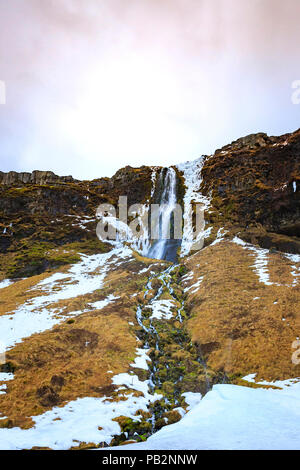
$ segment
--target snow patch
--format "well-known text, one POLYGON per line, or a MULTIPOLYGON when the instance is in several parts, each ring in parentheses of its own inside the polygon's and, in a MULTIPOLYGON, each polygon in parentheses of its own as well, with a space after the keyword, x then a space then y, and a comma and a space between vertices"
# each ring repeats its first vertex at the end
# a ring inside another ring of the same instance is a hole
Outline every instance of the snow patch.
POLYGON ((148 351, 149 353, 150 349, 145 349, 137 348, 137 356, 135 359, 134 363, 130 364, 132 366, 130 367, 138 368, 146 370, 149 370, 149 366, 148 366, 147 362, 151 361, 151 360, 148 355, 148 351))
MULTIPOLYGON (((66 450, 73 446, 77 446, 81 442, 110 443, 114 435, 119 435, 121 431, 119 424, 112 420, 120 416, 125 416, 138 422, 142 418, 136 415, 138 410, 148 411, 149 404, 161 399, 161 395, 149 393, 149 381, 140 381, 136 375, 122 373, 112 377, 112 383, 119 386, 119 390, 130 389, 142 392, 143 396, 136 397, 134 394, 118 395, 124 399, 116 402, 109 397, 96 398, 92 397, 81 398, 71 402, 63 407, 57 407, 38 416, 32 418, 35 423, 35 427, 25 430, 18 428, 0 428, 0 450, 30 449, 35 446, 51 448, 55 450, 66 450)), ((138 350, 139 357, 144 357, 144 351, 138 350)))
POLYGON ((254 265, 255 271, 259 278, 259 281, 265 285, 269 286, 274 285, 279 285, 281 284, 271 282, 269 277, 268 266, 268 258, 269 250, 256 247, 250 244, 245 242, 236 236, 232 241, 232 242, 239 245, 248 250, 253 252, 256 256, 256 259, 254 265))
MULTIPOLYGON (((293 450, 299 449, 300 423, 300 383, 293 383, 282 390, 264 389, 256 389, 232 385, 217 385, 177 423, 163 428, 152 436, 145 442, 126 446, 126 450, 148 450, 171 449, 194 450, 293 450)), ((125 448, 117 447, 116 450, 125 448)))
MULTIPOLYGON (((49 305, 53 304, 61 300, 73 298, 89 293, 101 288, 106 275, 110 266, 121 259, 125 259, 131 256, 131 250, 126 247, 118 247, 108 253, 89 256, 82 255, 82 260, 71 267, 67 274, 56 273, 40 282, 31 290, 40 289, 42 294, 27 301, 13 312, 0 316, 0 342, 5 343, 6 350, 14 346, 15 344, 32 335, 47 330, 71 317, 85 313, 82 311, 75 311, 64 315, 62 310, 55 308, 50 309, 49 305)), ((97 301, 93 306, 97 308, 102 308, 114 299, 110 296, 105 300, 99 303, 97 301)))
POLYGON ((7 279, 0 282, 0 289, 6 288, 7 287, 11 285, 12 283, 13 285, 13 281, 7 279))
POLYGON ((204 164, 205 159, 204 155, 197 160, 180 164, 176 166, 183 174, 185 180, 186 190, 184 198, 184 212, 183 219, 184 225, 181 249, 181 257, 187 256, 195 246, 201 245, 201 240, 203 240, 211 233, 207 230, 205 230, 205 222, 203 216, 203 226, 195 239, 192 218, 193 209, 191 204, 195 203, 202 204, 203 210, 207 210, 210 204, 210 200, 199 192, 202 182, 201 172, 204 164))
MULTIPOLYGON (((268 268, 268 260, 269 250, 260 248, 245 242, 236 236, 232 241, 234 243, 239 245, 248 250, 253 252, 256 256, 256 260, 253 266, 259 278, 260 282, 268 286, 274 285, 281 286, 282 284, 271 282, 269 277, 268 268)), ((295 279, 291 286, 287 285, 287 287, 296 286, 298 283, 298 277, 300 277, 300 267, 293 265, 292 268, 291 274, 295 279)), ((280 253, 289 260, 294 263, 300 263, 300 255, 285 253, 280 253)))
POLYGON ((174 308, 175 306, 173 301, 171 300, 154 300, 151 305, 150 303, 147 308, 151 308, 153 312, 150 318, 151 319, 157 319, 159 320, 164 319, 168 320, 172 318, 173 314, 171 310, 172 306, 174 308))
POLYGON ((193 294, 197 292, 203 281, 204 277, 202 276, 201 276, 198 281, 194 284, 184 289, 184 293, 189 292, 192 288, 193 290, 189 293, 193 294))
POLYGON ((6 381, 10 381, 14 379, 14 374, 12 373, 0 373, 0 382, 6 381))
POLYGON ((185 399, 185 400, 188 405, 188 406, 187 410, 189 411, 194 407, 199 404, 202 398, 202 396, 200 393, 187 392, 182 394, 182 395, 185 399))

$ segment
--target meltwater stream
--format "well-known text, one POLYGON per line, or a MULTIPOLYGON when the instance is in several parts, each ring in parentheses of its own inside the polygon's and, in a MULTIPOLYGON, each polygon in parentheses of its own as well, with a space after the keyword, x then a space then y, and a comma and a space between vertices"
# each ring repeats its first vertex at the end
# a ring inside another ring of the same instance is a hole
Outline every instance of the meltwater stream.
POLYGON ((205 393, 210 390, 211 386, 206 364, 198 350, 193 351, 191 339, 186 328, 185 300, 176 281, 178 266, 177 250, 181 243, 182 239, 176 239, 174 227, 176 220, 175 212, 177 208, 177 176, 174 168, 161 169, 157 182, 157 187, 153 189, 154 200, 159 206, 159 213, 156 219, 158 236, 145 255, 149 258, 171 261, 171 265, 165 268, 159 273, 153 273, 148 280, 144 296, 144 300, 139 303, 136 314, 137 321, 141 329, 138 335, 143 344, 143 348, 150 352, 151 362, 149 366, 149 384, 150 392, 164 390, 166 394, 160 402, 159 407, 150 407, 152 430, 153 434, 157 429, 157 423, 164 417, 164 413, 172 409, 180 409, 180 398, 183 392, 189 392, 195 389, 195 385, 190 385, 191 376, 193 370, 202 375, 205 382, 202 387, 201 393, 205 393), (186 352, 191 355, 191 361, 186 368, 183 360, 178 360, 177 368, 168 348, 174 342, 183 358, 186 352), (162 315, 153 315, 153 309, 157 304, 169 306, 162 315), (170 386, 171 380, 173 389, 171 396, 166 387, 170 386))
POLYGON ((176 180, 176 171, 172 168, 168 168, 166 172, 162 169, 159 179, 159 186, 162 190, 161 197, 159 203, 158 225, 157 230, 158 234, 158 238, 151 247, 148 252, 147 257, 155 259, 162 259, 173 262, 176 262, 177 258, 177 249, 181 241, 174 238, 174 212, 176 208, 177 201, 176 180))

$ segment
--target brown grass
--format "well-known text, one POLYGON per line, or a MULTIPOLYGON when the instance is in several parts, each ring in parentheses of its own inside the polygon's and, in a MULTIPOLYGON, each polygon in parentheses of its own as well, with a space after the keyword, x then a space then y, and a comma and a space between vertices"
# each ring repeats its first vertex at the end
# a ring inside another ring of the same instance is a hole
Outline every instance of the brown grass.
POLYGON ((209 366, 218 371, 225 371, 229 377, 241 377, 250 373, 257 373, 258 379, 273 380, 292 378, 300 375, 300 366, 293 364, 291 358, 293 351, 291 347, 293 342, 300 333, 300 314, 299 310, 300 296, 299 284, 294 287, 288 287, 295 278, 290 275, 291 263, 279 254, 271 253, 269 264, 270 280, 285 286, 267 286, 259 282, 259 278, 252 267, 255 258, 252 253, 230 242, 223 242, 198 253, 186 261, 187 268, 195 273, 194 280, 189 280, 186 284, 191 285, 195 283, 200 275, 205 277, 198 291, 194 294, 188 293, 187 306, 191 314, 188 324, 193 340, 200 344, 209 366))
MULTIPOLYGON (((12 312, 17 309, 18 306, 22 305, 25 301, 41 295, 44 293, 41 290, 37 289, 33 291, 32 289, 41 281, 51 276, 54 272, 45 272, 45 273, 21 280, 15 282, 9 286, 0 290, 0 315, 4 315, 8 313, 12 312)), ((66 272, 66 266, 59 271, 60 272, 66 272)))
MULTIPOLYGON (((49 330, 32 336, 17 345, 7 353, 7 360, 16 367, 14 380, 7 383, 7 393, 0 396, 0 412, 7 417, 14 426, 29 427, 33 424, 31 417, 40 414, 55 406, 61 406, 74 399, 87 396, 110 396, 115 393, 111 381, 112 374, 106 373, 111 370, 115 374, 128 371, 130 364, 134 359, 137 345, 135 327, 128 324, 132 322, 137 326, 135 314, 137 299, 133 294, 141 291, 147 280, 147 276, 136 274, 145 267, 143 263, 131 260, 112 270, 108 275, 103 288, 87 295, 63 301, 49 307, 65 308, 63 313, 88 308, 89 303, 101 300, 111 293, 120 298, 102 309, 84 313, 49 330)), ((9 290, 15 297, 21 290, 16 292, 16 284, 9 290)), ((45 275, 35 277, 35 282, 45 275)))

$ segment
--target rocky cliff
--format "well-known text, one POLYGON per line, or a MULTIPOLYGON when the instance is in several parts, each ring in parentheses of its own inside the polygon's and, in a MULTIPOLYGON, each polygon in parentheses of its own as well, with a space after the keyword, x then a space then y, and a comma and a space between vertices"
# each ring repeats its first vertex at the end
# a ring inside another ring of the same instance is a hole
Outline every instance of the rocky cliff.
POLYGON ((22 277, 43 272, 46 269, 52 268, 69 262, 73 259, 63 256, 52 256, 53 250, 59 248, 63 251, 62 247, 66 244, 75 243, 84 243, 83 249, 91 251, 109 249, 96 239, 96 210, 100 203, 108 203, 117 206, 120 195, 128 197, 128 205, 138 202, 143 203, 150 195, 152 169, 145 167, 138 169, 126 167, 117 172, 112 178, 103 178, 90 181, 81 181, 75 180, 71 177, 60 177, 51 172, 15 173, 17 172, 0 173, 0 271, 3 277, 22 277))
POLYGON ((201 189, 203 193, 211 198, 211 204, 210 211, 206 215, 207 222, 215 226, 229 225, 239 227, 243 234, 244 239, 257 243, 263 247, 279 249, 296 253, 300 252, 299 238, 300 234, 300 130, 278 137, 269 137, 265 134, 254 134, 236 141, 216 151, 212 157, 206 158, 202 173, 203 182, 201 189))
POLYGON ((56 176, 53 172, 49 171, 40 171, 36 170, 31 173, 25 172, 18 172, 12 171, 5 173, 0 171, 0 184, 7 185, 5 186, 24 184, 34 184, 41 185, 55 183, 69 183, 74 181, 72 176, 56 176))

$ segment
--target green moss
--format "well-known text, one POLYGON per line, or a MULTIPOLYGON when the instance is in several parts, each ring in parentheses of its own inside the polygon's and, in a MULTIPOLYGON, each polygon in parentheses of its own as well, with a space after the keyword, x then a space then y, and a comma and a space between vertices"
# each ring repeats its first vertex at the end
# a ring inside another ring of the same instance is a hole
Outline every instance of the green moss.
POLYGON ((179 269, 178 270, 178 275, 181 276, 185 276, 183 275, 187 274, 187 269, 185 265, 180 265, 179 269))
POLYGON ((123 416, 114 419, 120 426, 122 433, 120 436, 115 436, 114 440, 113 445, 117 445, 132 437, 133 437, 137 434, 140 436, 144 436, 149 437, 152 430, 152 426, 151 422, 147 421, 146 419, 134 420, 130 418, 123 416))
POLYGON ((70 243, 65 245, 65 248, 69 250, 73 250, 77 252, 81 252, 85 254, 90 255, 99 253, 103 253, 109 251, 110 247, 102 242, 95 236, 91 239, 85 240, 83 241, 70 243))
MULTIPOLYGON (((110 248, 95 237, 93 239, 85 240, 81 242, 77 242, 69 243, 59 247, 53 242, 39 241, 28 239, 22 240, 18 245, 18 249, 12 247, 11 251, 15 251, 13 254, 3 255, 0 260, 1 270, 5 272, 6 277, 14 279, 14 278, 27 277, 41 273, 47 270, 57 269, 62 266, 76 263, 80 261, 82 256, 78 253, 91 254, 107 252, 110 248)), ((48 232, 43 232, 44 235, 48 232)))
POLYGON ((13 258, 6 268, 6 271, 9 278, 27 277, 33 275, 39 274, 48 269, 54 269, 67 264, 72 264, 80 261, 80 256, 74 253, 59 253, 57 254, 53 251, 54 245, 50 243, 40 242, 33 242, 32 244, 25 242, 18 253, 13 258))

